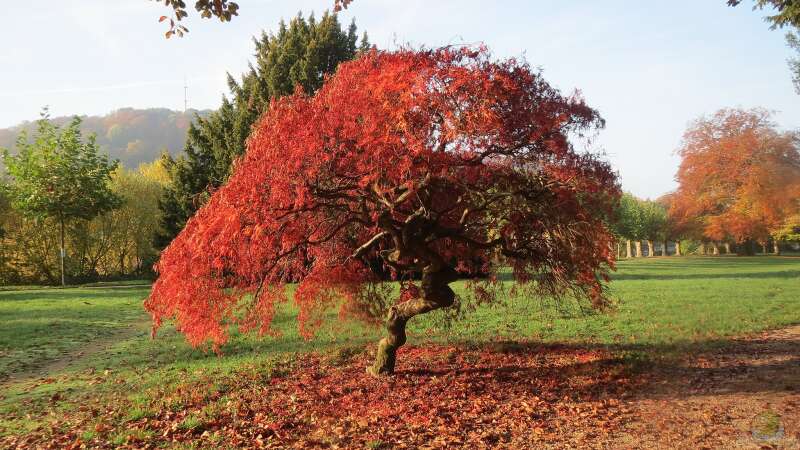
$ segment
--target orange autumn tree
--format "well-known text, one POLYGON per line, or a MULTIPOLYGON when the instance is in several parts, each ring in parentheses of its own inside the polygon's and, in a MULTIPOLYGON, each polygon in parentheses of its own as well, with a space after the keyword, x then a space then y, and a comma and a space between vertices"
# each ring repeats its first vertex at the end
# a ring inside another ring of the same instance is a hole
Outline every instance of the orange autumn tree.
POLYGON ((800 207, 800 152, 798 148, 798 133, 777 131, 769 112, 762 109, 743 110, 739 109, 722 109, 709 118, 701 118, 692 123, 685 133, 682 146, 677 153, 683 158, 677 176, 679 187, 672 197, 670 214, 684 231, 694 231, 698 237, 716 241, 731 240, 741 245, 748 252, 752 251, 751 241, 765 242, 785 224, 787 218, 798 212, 800 207))
POLYGON ((471 291, 484 303, 496 299, 494 275, 500 266, 510 265, 519 287, 533 295, 571 295, 600 307, 606 303, 604 284, 613 261, 612 238, 603 220, 612 212, 620 191, 610 166, 590 154, 576 153, 568 138, 602 127, 602 119, 579 96, 564 97, 526 64, 513 60, 493 62, 484 49, 447 48, 425 51, 370 52, 340 68, 313 97, 300 92, 273 102, 254 128, 246 154, 235 164, 232 176, 197 213, 166 250, 156 266, 159 276, 145 305, 157 326, 170 317, 193 345, 225 343, 230 325, 267 332, 277 303, 286 301, 285 283, 298 281, 294 295, 301 331, 308 336, 328 308, 339 308, 340 317, 374 318, 386 314, 387 336, 380 341, 375 364, 367 370, 374 375, 393 373, 397 349, 406 342, 405 323, 414 316, 454 305, 455 294, 449 285, 463 273, 490 274, 484 281, 470 283, 471 291), (401 285, 397 294, 379 273, 388 273, 401 285))

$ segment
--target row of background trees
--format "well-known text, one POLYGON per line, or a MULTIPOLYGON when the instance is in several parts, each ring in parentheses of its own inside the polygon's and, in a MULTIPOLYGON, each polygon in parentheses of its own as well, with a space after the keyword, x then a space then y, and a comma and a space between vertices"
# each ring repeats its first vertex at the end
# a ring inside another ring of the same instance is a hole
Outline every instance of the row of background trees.
POLYGON ((93 136, 84 137, 80 130, 81 122, 78 117, 65 127, 57 127, 45 112, 39 121, 35 137, 29 142, 27 133, 21 133, 14 155, 5 150, 3 159, 10 178, 10 184, 0 187, 0 284, 11 284, 31 282, 63 283, 106 278, 147 275, 160 252, 154 245, 153 238, 159 226, 158 202, 168 182, 168 175, 160 161, 140 165, 137 170, 129 170, 101 154, 93 136))
MULTIPOLYGON (((181 157, 177 162, 168 156, 131 170, 100 157, 95 141, 81 137, 79 119, 59 129, 44 116, 39 122, 39 131, 31 143, 23 132, 15 155, 6 156, 15 180, 28 180, 0 191, 0 281, 4 284, 32 282, 59 282, 60 224, 64 218, 66 255, 64 272, 70 281, 149 275, 168 230, 163 225, 167 203, 178 189, 187 189, 175 175, 182 174, 187 178, 210 170, 181 157), (83 166, 95 182, 83 182, 80 191, 67 185, 76 183, 77 166, 83 166)), ((629 193, 623 194, 612 227, 618 239, 617 252, 618 258, 663 255, 775 252, 800 242, 800 158, 797 133, 777 131, 767 111, 757 110, 721 110, 712 117, 698 119, 688 129, 679 153, 683 159, 677 176, 679 189, 656 200, 640 199, 629 193)), ((192 202, 185 209, 198 207, 192 202)))
POLYGON ((722 109, 709 117, 703 117, 691 123, 686 132, 678 152, 682 159, 676 178, 679 184, 676 190, 655 201, 638 199, 626 193, 621 200, 614 229, 618 237, 626 242, 625 252, 618 249, 618 255, 642 256, 641 241, 646 243, 649 257, 657 253, 652 242, 660 243, 659 253, 666 256, 667 241, 674 242, 673 254, 684 252, 717 254, 724 253, 753 254, 758 251, 780 253, 781 245, 794 247, 800 235, 800 133, 779 130, 771 118, 769 110, 722 109))

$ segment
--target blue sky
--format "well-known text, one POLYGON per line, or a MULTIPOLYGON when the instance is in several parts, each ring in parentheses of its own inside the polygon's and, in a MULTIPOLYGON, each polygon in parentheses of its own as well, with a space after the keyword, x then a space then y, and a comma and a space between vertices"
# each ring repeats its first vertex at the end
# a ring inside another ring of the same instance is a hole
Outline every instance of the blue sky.
MULTIPOLYGON (((357 0, 342 14, 344 23, 355 17, 359 29, 368 31, 371 41, 383 49, 405 44, 432 46, 484 42, 497 57, 521 56, 544 71, 545 79, 567 93, 580 88, 588 103, 597 108, 608 122, 594 145, 602 147, 620 174, 623 187, 637 195, 654 198, 673 189, 678 159, 674 154, 688 121, 723 107, 764 107, 776 111, 775 119, 783 129, 800 127, 800 98, 793 90, 786 60, 792 54, 785 44, 782 31, 771 31, 762 19, 765 12, 752 11, 748 2, 738 8, 728 8, 723 0, 676 0, 668 2, 621 0, 482 1, 478 0, 357 0)), ((34 2, 7 2, 0 23, 0 128, 36 118, 41 107, 48 104, 53 115, 103 114, 122 107, 165 107, 182 110, 184 76, 188 80, 190 108, 216 108, 224 91, 226 71, 237 75, 245 69, 253 51, 251 37, 263 30, 273 30, 281 18, 328 9, 334 0, 238 0, 241 16, 226 24, 201 19, 194 13, 183 23, 192 31, 185 38, 165 40, 157 18, 167 11, 161 2, 142 0, 38 0, 34 2)))

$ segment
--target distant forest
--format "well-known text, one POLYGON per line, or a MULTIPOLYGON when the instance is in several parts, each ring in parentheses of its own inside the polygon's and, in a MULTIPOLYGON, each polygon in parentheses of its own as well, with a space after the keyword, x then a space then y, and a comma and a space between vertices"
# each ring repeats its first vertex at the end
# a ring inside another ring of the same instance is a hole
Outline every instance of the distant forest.
MULTIPOLYGON (((161 108, 139 109, 123 108, 103 116, 82 116, 82 131, 86 134, 95 133, 102 152, 107 152, 112 159, 118 159, 124 166, 132 169, 138 167, 141 163, 154 161, 165 149, 173 156, 183 151, 190 122, 194 120, 196 114, 203 117, 209 114, 211 110, 189 110, 185 112, 161 108)), ((35 133, 36 121, 27 121, 10 128, 0 129, 0 148, 6 148, 14 152, 16 139, 21 131, 28 130, 29 136, 35 133)), ((55 124, 61 126, 69 122, 73 116, 51 118, 55 124)))

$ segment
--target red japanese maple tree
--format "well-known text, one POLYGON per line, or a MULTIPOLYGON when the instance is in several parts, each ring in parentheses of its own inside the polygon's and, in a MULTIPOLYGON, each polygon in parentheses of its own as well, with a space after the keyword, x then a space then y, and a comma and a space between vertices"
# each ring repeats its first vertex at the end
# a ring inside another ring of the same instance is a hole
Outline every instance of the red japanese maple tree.
POLYGON ((367 370, 375 375, 394 372, 396 350, 406 342, 405 325, 413 316, 453 305, 456 296, 449 286, 462 273, 489 273, 487 280, 470 284, 484 302, 494 299, 494 272, 501 266, 511 266, 515 281, 533 295, 574 295, 599 307, 605 303, 604 282, 613 263, 611 248, 612 238, 604 222, 620 195, 614 172, 594 155, 576 152, 568 139, 603 126, 603 120, 578 96, 564 97, 526 64, 513 60, 493 62, 485 49, 445 48, 434 50, 373 51, 341 67, 312 98, 300 92, 274 102, 251 133, 246 154, 236 164, 229 182, 218 190, 165 251, 157 265, 159 276, 145 305, 154 320, 155 330, 165 318, 173 318, 192 344, 223 344, 230 325, 267 332, 277 303, 285 300, 285 282, 298 281, 294 297, 302 333, 310 333, 326 308, 337 307, 343 315, 370 317, 386 313, 387 336, 380 341, 375 364, 367 370), (402 285, 399 297, 375 268, 376 261, 402 285))

